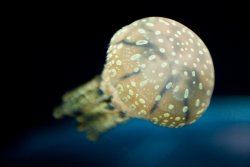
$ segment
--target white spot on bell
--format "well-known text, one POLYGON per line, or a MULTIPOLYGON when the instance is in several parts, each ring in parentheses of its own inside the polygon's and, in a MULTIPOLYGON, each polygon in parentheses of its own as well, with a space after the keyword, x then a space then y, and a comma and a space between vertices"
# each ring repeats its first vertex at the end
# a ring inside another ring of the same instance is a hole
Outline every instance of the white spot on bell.
POLYGON ((203 55, 202 54, 204 53, 200 50, 199 49, 199 54, 203 55))
POLYGON ((173 83, 171 82, 170 82, 166 85, 166 89, 170 89, 172 87, 173 83))
POLYGON ((145 100, 142 98, 140 98, 139 101, 141 104, 145 104, 145 100))
POLYGON ((161 95, 157 95, 155 99, 155 101, 159 101, 161 99, 161 95))
POLYGON ((143 29, 138 29, 138 32, 143 34, 147 32, 143 29))
POLYGON ((165 68, 167 65, 166 61, 165 63, 164 61, 161 65, 162 68, 165 68))
POLYGON ((173 91, 176 92, 178 92, 179 88, 178 84, 174 89, 173 91))
POLYGON ((188 72, 186 71, 184 71, 184 75, 187 76, 188 76, 188 72))
POLYGON ((158 42, 163 43, 164 41, 164 40, 160 38, 159 37, 158 42))
POLYGON ((133 90, 131 89, 129 89, 129 95, 133 96, 134 94, 133 90))
POLYGON ((195 71, 192 71, 192 75, 194 78, 196 74, 195 71))
POLYGON ((174 68, 172 71, 172 75, 175 75, 177 72, 174 68))
POLYGON ((152 23, 148 23, 150 22, 146 23, 147 26, 152 27, 155 25, 152 23))
POLYGON ((117 60, 116 63, 116 64, 120 66, 121 64, 122 66, 122 64, 121 60, 117 60))
POLYGON ((136 82, 135 81, 131 81, 131 85, 134 87, 136 87, 136 82))
POLYGON ((171 111, 174 107, 174 105, 170 104, 168 106, 169 111, 170 109, 171 111))
POLYGON ((165 74, 163 73, 159 73, 159 75, 157 76, 161 77, 165 74))
POLYGON ((169 117, 171 115, 168 113, 164 113, 163 116, 165 117, 169 117))
POLYGON ((142 56, 139 54, 135 54, 131 56, 130 59, 131 60, 137 60, 142 56))
POLYGON ((136 43, 136 45, 144 45, 148 43, 148 41, 146 40, 138 40, 136 43))
POLYGON ((156 55, 153 55, 149 56, 148 60, 150 60, 150 61, 155 59, 156 57, 156 55))
POLYGON ((140 86, 143 87, 147 84, 147 82, 149 81, 145 80, 140 82, 140 86))
POLYGON ((184 114, 185 113, 188 111, 188 107, 186 106, 184 106, 182 110, 184 114))
POLYGON ((135 73, 139 71, 140 70, 137 66, 136 68, 133 69, 135 70, 133 70, 135 73))
POLYGON ((159 89, 159 85, 155 85, 154 89, 157 89, 155 90, 159 89))
POLYGON ((176 117, 175 120, 175 121, 179 121, 181 118, 180 117, 176 117))
POLYGON ((164 48, 160 48, 160 52, 163 53, 165 53, 165 49, 164 48))
POLYGON ((211 95, 211 91, 209 90, 208 89, 206 93, 208 97, 209 96, 211 95))
POLYGON ((202 90, 203 88, 203 84, 201 83, 199 83, 199 89, 202 90))
POLYGON ((184 96, 184 98, 188 98, 189 94, 189 89, 185 89, 184 96))
POLYGON ((171 25, 169 23, 161 19, 159 19, 160 22, 168 26, 171 25))
POLYGON ((196 99, 195 106, 198 107, 200 106, 200 99, 196 99))
POLYGON ((160 35, 162 33, 159 31, 155 31, 155 35, 160 35))

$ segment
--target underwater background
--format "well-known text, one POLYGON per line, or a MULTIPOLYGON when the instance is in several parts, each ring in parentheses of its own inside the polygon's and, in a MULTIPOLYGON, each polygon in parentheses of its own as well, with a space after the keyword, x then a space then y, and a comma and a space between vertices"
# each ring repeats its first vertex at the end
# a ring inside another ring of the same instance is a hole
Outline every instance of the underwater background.
POLYGON ((83 167, 102 166, 112 166, 125 167, 129 166, 158 167, 200 166, 204 167, 213 166, 225 166, 250 167, 250 92, 249 88, 250 82, 249 75, 250 69, 249 62, 249 28, 247 24, 249 13, 245 4, 227 2, 226 5, 207 1, 197 4, 191 4, 191 2, 180 2, 154 1, 154 3, 138 3, 126 1, 120 4, 105 4, 100 11, 96 2, 70 7, 66 4, 40 4, 30 10, 29 20, 32 37, 31 44, 27 46, 32 53, 31 66, 31 94, 27 100, 27 107, 7 113, 5 118, 11 118, 11 123, 4 123, 2 134, 0 166, 79 166, 83 167), (53 109, 61 103, 61 98, 64 93, 86 82, 102 72, 109 41, 113 34, 122 27, 138 19, 150 16, 159 16, 173 19, 184 24, 200 36, 210 51, 215 66, 215 89, 209 108, 195 124, 181 128, 167 128, 156 126, 148 121, 133 119, 112 129, 95 142, 88 141, 85 137, 85 133, 79 133, 76 128, 76 121, 70 118, 65 118, 61 120, 55 120, 52 115, 53 109))

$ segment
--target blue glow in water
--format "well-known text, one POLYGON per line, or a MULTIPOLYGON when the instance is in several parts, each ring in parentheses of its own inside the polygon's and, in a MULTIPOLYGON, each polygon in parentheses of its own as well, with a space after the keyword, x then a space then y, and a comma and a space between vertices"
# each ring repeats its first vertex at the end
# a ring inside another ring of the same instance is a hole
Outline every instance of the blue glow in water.
POLYGON ((9 149, 5 156, 5 163, 12 165, 54 166, 119 166, 123 167, 130 166, 141 166, 145 167, 162 166, 200 166, 204 167, 209 166, 250 166, 250 97, 214 97, 208 110, 199 121, 192 125, 183 128, 175 129, 159 127, 154 125, 147 121, 137 119, 133 119, 126 123, 116 127, 103 136, 98 142, 90 142, 85 139, 85 134, 76 132, 74 122, 67 119, 63 121, 57 121, 55 125, 34 129, 27 135, 21 139, 19 144, 9 149))

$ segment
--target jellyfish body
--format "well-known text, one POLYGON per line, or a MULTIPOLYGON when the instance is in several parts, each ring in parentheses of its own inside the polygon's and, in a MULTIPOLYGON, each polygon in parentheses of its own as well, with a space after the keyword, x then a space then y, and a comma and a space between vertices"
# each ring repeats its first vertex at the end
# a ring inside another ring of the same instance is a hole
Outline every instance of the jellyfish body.
POLYGON ((63 97, 63 103, 54 110, 54 118, 60 118, 65 115, 76 118, 79 124, 78 129, 87 132, 87 138, 91 140, 97 140, 101 134, 121 123, 126 121, 130 118, 140 118, 152 121, 154 124, 169 127, 181 127, 193 123, 202 115, 209 105, 213 91, 214 85, 214 69, 212 60, 209 52, 206 46, 200 38, 191 30, 182 24, 170 19, 159 17, 149 17, 134 22, 124 27, 115 33, 111 40, 109 48, 107 52, 107 58, 105 66, 101 76, 97 76, 90 81, 79 87, 67 93, 63 97))
POLYGON ((116 32, 112 38, 110 44, 107 54, 107 58, 104 70, 102 76, 101 88, 105 94, 112 96, 111 104, 116 108, 125 112, 130 117, 135 117, 150 120, 155 124, 170 127, 180 127, 195 122, 204 112, 209 105, 214 86, 214 69, 212 60, 209 52, 203 41, 191 30, 182 24, 170 19, 159 17, 150 17, 136 21, 116 32))

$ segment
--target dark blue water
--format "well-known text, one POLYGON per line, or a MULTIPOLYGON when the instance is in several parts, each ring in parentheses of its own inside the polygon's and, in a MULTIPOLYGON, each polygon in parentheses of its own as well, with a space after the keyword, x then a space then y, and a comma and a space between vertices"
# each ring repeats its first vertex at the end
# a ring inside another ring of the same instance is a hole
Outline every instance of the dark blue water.
POLYGON ((27 165, 32 166, 106 166, 110 167, 113 166, 125 167, 130 166, 156 167, 195 166, 205 167, 212 166, 250 166, 250 97, 215 97, 207 111, 200 120, 193 125, 177 129, 165 128, 156 126, 144 120, 134 119, 113 129, 106 134, 98 142, 90 142, 85 139, 85 134, 77 132, 75 128, 75 122, 68 119, 61 121, 55 121, 55 124, 44 127, 35 128, 31 129, 29 133, 24 135, 20 140, 18 144, 14 145, 4 153, 3 160, 5 164, 19 166, 27 165))

